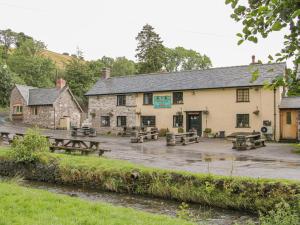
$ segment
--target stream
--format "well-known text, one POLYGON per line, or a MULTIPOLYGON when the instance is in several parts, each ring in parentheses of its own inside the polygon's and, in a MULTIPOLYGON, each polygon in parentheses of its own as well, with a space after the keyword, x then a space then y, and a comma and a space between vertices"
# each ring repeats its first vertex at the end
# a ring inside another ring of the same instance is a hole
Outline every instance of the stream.
MULTIPOLYGON (((180 202, 173 201, 134 195, 122 194, 110 192, 98 191, 79 188, 75 187, 52 184, 41 182, 26 181, 21 182, 22 186, 33 188, 46 190, 54 193, 66 195, 79 198, 90 201, 109 203, 113 205, 134 208, 134 209, 156 214, 162 214, 174 217, 176 216, 176 212, 181 204, 180 202)), ((257 222, 257 216, 244 212, 210 207, 197 204, 189 204, 189 211, 199 224, 220 225, 228 225, 236 223, 241 224, 245 224, 246 221, 250 219, 257 222)))

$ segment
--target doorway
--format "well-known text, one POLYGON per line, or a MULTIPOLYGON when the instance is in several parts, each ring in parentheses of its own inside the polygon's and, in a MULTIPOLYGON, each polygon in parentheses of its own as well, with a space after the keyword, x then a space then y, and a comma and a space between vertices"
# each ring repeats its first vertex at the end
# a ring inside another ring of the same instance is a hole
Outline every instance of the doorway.
POLYGON ((281 110, 280 115, 281 136, 281 139, 286 140, 296 140, 297 138, 297 134, 298 122, 297 117, 298 113, 297 110, 292 110, 281 110))
POLYGON ((197 133, 200 137, 202 133, 202 113, 200 112, 186 112, 186 130, 187 132, 192 129, 198 130, 197 131, 197 133))

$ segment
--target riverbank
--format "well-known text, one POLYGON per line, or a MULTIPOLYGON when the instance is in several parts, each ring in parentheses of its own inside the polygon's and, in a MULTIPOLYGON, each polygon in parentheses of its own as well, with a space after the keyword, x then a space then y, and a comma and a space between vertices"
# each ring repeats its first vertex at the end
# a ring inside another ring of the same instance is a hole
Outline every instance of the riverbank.
POLYGON ((135 210, 129 208, 113 206, 109 204, 88 202, 83 200, 66 196, 50 193, 45 191, 22 187, 11 183, 0 182, 0 196, 1 201, 0 208, 0 218, 1 224, 10 225, 16 224, 29 225, 48 225, 57 224, 72 225, 91 224, 95 225, 99 224, 112 225, 120 224, 124 225, 141 224, 151 225, 153 224, 170 225, 177 224, 192 225, 193 223, 178 219, 172 218, 166 216, 156 215, 135 210))
POLYGON ((54 154, 49 154, 37 163, 26 164, 17 163, 7 155, 9 150, 0 150, 0 175, 5 176, 9 176, 22 175, 25 179, 83 187, 88 187, 97 190, 103 190, 124 193, 144 195, 187 202, 192 202, 217 207, 243 210, 256 213, 259 211, 266 212, 274 208, 275 205, 283 200, 293 206, 299 204, 300 190, 300 183, 296 181, 269 179, 259 179, 238 177, 218 176, 207 174, 198 174, 186 172, 157 169, 144 167, 124 161, 93 157, 85 157, 72 155, 54 154))

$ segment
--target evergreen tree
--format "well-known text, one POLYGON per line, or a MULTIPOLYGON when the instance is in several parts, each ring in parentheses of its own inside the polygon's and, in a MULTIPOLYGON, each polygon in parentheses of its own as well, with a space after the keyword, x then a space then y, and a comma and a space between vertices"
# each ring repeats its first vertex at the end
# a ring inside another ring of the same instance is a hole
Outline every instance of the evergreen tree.
POLYGON ((161 70, 164 62, 165 54, 165 48, 159 34, 156 33, 151 25, 147 24, 146 24, 139 33, 136 39, 138 41, 138 45, 136 51, 137 52, 136 56, 138 60, 139 64, 138 65, 138 72, 141 73, 148 73, 157 72, 161 70))

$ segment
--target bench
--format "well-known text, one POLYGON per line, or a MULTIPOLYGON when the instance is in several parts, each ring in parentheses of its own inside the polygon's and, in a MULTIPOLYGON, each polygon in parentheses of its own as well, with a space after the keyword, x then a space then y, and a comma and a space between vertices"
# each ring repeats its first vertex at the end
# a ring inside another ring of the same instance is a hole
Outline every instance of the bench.
POLYGON ((151 128, 149 131, 149 129, 145 131, 135 131, 131 132, 131 143, 143 143, 145 139, 146 140, 157 140, 159 135, 158 130, 157 128, 151 128))
POLYGON ((200 137, 196 134, 198 133, 196 132, 192 131, 194 132, 178 133, 177 134, 171 133, 167 133, 166 138, 167 146, 174 146, 178 144, 180 144, 185 145, 193 143, 197 143, 200 141, 200 137))
POLYGON ((108 149, 102 149, 86 148, 88 149, 75 147, 59 146, 51 146, 50 149, 51 152, 54 152, 56 150, 63 150, 67 153, 70 154, 72 152, 81 152, 81 155, 87 155, 91 153, 98 152, 98 156, 102 156, 105 152, 109 152, 112 150, 108 149))
POLYGON ((250 135, 237 135, 235 139, 232 143, 233 143, 233 147, 231 148, 239 150, 255 149, 258 147, 264 147, 265 145, 265 139, 262 139, 260 134, 254 134, 250 135))

